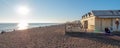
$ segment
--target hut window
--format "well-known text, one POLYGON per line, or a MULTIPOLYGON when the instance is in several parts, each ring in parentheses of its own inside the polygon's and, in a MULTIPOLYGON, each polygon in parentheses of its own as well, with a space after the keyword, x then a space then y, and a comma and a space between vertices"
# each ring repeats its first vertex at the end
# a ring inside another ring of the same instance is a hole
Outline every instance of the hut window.
POLYGON ((89 13, 87 14, 90 16, 93 14, 89 13))

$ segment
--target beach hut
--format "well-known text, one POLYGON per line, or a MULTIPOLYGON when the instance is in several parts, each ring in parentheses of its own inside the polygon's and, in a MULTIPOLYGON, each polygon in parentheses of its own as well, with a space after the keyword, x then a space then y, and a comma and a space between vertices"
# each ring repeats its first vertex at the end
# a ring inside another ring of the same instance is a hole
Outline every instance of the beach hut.
POLYGON ((80 20, 82 25, 83 25, 83 27, 86 31, 87 32, 104 32, 104 30, 107 26, 111 31, 120 31, 120 10, 91 10, 93 11, 89 12, 82 16, 82 19, 80 20))

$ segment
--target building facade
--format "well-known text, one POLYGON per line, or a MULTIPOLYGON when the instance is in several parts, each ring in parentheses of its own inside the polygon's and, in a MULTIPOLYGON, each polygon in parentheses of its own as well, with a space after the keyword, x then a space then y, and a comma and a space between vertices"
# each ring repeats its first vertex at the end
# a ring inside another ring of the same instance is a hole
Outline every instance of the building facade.
POLYGON ((80 20, 82 25, 83 25, 83 29, 88 32, 103 32, 106 27, 110 29, 112 31, 120 31, 120 10, 94 10, 82 16, 82 19, 80 20))

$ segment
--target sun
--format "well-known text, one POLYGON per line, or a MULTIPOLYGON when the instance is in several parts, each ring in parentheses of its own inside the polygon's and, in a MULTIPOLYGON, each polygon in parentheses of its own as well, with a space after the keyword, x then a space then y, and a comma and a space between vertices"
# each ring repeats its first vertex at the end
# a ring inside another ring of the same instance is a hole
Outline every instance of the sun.
POLYGON ((28 7, 26 6, 18 6, 17 9, 16 9, 18 14, 23 15, 27 15, 30 11, 28 7))

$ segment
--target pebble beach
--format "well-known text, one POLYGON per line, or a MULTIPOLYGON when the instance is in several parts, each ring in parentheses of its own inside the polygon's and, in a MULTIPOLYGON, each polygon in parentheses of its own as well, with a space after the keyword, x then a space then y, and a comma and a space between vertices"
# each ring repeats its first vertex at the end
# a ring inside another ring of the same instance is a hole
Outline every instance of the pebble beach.
POLYGON ((25 30, 18 30, 14 31, 1 34, 0 35, 0 48, 120 48, 120 37, 118 33, 118 35, 108 36, 103 35, 91 34, 83 34, 85 33, 80 34, 68 35, 65 34, 65 26, 63 25, 54 25, 52 26, 40 27, 27 29, 25 30))

